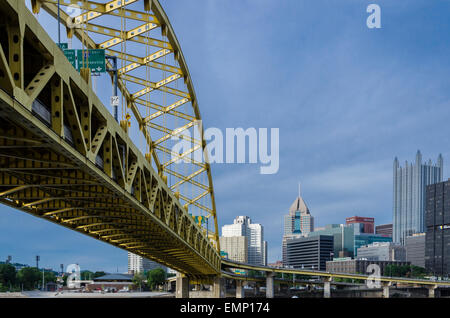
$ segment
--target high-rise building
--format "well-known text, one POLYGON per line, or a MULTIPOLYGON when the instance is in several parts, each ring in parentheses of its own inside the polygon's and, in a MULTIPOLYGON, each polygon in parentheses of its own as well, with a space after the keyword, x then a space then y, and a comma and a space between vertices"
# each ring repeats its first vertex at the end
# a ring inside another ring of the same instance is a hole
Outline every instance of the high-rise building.
POLYGON ((142 257, 138 255, 128 252, 128 273, 132 274, 139 273, 143 273, 157 268, 161 268, 165 271, 167 271, 166 267, 158 263, 142 257))
POLYGON ((237 216, 232 225, 224 225, 222 228, 222 237, 247 236, 248 248, 248 263, 255 265, 266 265, 267 253, 267 244, 264 240, 264 227, 260 224, 253 224, 251 220, 248 216, 237 216))
POLYGON ((392 237, 392 233, 393 225, 392 223, 390 224, 385 224, 379 225, 375 227, 375 233, 380 235, 388 237, 392 237))
POLYGON ((440 276, 450 275, 450 180, 427 186, 426 193, 426 225, 425 248, 425 267, 428 271, 440 276))
POLYGON ((354 248, 354 228, 352 225, 336 224, 329 224, 325 226, 320 230, 309 233, 308 237, 313 237, 322 235, 333 236, 334 242, 333 257, 337 258, 340 257, 353 256, 354 248))
POLYGON ((358 227, 358 231, 362 233, 373 234, 374 232, 374 218, 368 217, 363 217, 355 216, 353 217, 346 218, 346 223, 347 225, 354 224, 356 229, 356 227, 358 227))
POLYGON ((228 237, 220 236, 220 247, 222 252, 226 253, 228 259, 239 262, 244 263, 248 263, 248 240, 246 236, 232 236, 228 237))
POLYGON ((357 253, 357 259, 365 259, 371 261, 406 261, 406 251, 405 247, 397 243, 387 242, 376 242, 371 244, 358 248, 357 253))
POLYGON ((326 270, 326 262, 332 259, 333 247, 333 236, 320 235, 313 237, 301 237, 287 241, 287 260, 286 265, 287 267, 311 269, 318 270, 326 270))
POLYGON ((299 191, 299 195, 292 204, 287 215, 284 215, 284 231, 282 247, 283 263, 287 263, 286 254, 286 245, 288 240, 305 236, 314 231, 314 219, 311 215, 309 209, 300 194, 300 189, 299 191))
POLYGON ((393 166, 393 241, 404 245, 406 237, 416 233, 421 233, 425 231, 425 189, 427 185, 441 182, 443 177, 443 159, 440 154, 435 165, 429 159, 428 163, 423 163, 420 151, 416 154, 415 164, 410 164, 406 161, 404 167, 401 167, 397 158, 395 158, 393 166))
POLYGON ((416 233, 411 236, 407 236, 405 245, 406 249, 406 260, 413 265, 425 268, 425 251, 426 237, 426 233, 416 233))
POLYGON ((392 238, 374 234, 362 233, 359 227, 354 224, 344 225, 346 224, 330 224, 325 226, 322 230, 312 232, 307 236, 330 235, 334 237, 334 258, 347 257, 356 257, 358 248, 377 242, 391 242, 392 238))
POLYGON ((300 196, 295 199, 289 210, 289 214, 284 216, 284 235, 301 234, 306 235, 314 230, 314 219, 311 215, 309 209, 301 196, 300 196))

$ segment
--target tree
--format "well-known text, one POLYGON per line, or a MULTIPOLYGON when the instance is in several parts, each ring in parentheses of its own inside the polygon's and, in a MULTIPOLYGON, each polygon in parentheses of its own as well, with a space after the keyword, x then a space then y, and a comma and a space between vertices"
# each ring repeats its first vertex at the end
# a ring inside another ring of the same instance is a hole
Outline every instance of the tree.
POLYGON ((263 274, 259 271, 254 270, 250 270, 249 269, 248 274, 247 276, 251 278, 263 277, 263 274))
MULTIPOLYGON (((81 280, 93 280, 91 279, 96 278, 94 273, 90 271, 86 270, 87 271, 82 271, 81 274, 81 280)), ((96 272, 99 273, 104 273, 102 272, 96 272)), ((101 275, 97 277, 103 276, 104 275, 101 275)))
POLYGON ((22 285, 25 290, 30 290, 36 288, 37 284, 41 281, 42 277, 42 274, 37 268, 33 267, 25 267, 23 268, 17 272, 17 279, 18 283, 22 285))
POLYGON ((143 283, 145 279, 145 276, 141 273, 136 273, 133 278, 132 280, 135 287, 139 288, 139 290, 141 290, 143 283))
POLYGON ((0 284, 2 284, 4 289, 5 288, 10 287, 16 284, 16 271, 15 267, 10 264, 0 264, 0 284))
POLYGON ((106 274, 105 272, 101 271, 96 271, 93 275, 92 279, 93 277, 93 279, 96 278, 103 276, 107 275, 106 274))
POLYGON ((424 277, 427 273, 425 268, 419 267, 420 266, 411 265, 411 276, 415 278, 424 278, 424 277))
POLYGON ((44 275, 45 283, 54 282, 56 282, 56 275, 52 272, 44 272, 44 275))
POLYGON ((147 283, 150 288, 150 289, 154 290, 158 286, 164 283, 166 278, 166 274, 164 270, 161 268, 157 268, 152 270, 147 273, 147 283))

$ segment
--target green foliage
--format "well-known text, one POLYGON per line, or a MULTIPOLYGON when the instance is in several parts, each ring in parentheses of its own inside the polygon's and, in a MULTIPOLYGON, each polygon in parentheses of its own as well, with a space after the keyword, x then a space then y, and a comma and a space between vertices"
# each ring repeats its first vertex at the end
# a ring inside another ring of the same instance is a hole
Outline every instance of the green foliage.
POLYGON ((423 278, 427 273, 425 269, 421 267, 413 265, 404 265, 400 266, 400 265, 391 264, 386 266, 384 270, 384 276, 400 277, 419 278, 423 278))
POLYGON ((249 270, 247 275, 249 276, 247 277, 253 278, 264 277, 264 274, 262 272, 254 270, 249 270))
POLYGON ((17 274, 17 280, 19 284, 23 285, 24 290, 31 290, 36 288, 38 284, 42 279, 42 274, 37 268, 33 267, 23 267, 17 274))
POLYGON ((16 271, 15 267, 10 264, 0 264, 0 284, 5 288, 12 286, 16 284, 16 271))
POLYGON ((142 286, 145 279, 145 276, 141 273, 136 273, 133 278, 132 281, 135 286, 136 287, 140 289, 142 286))
MULTIPOLYGON (((92 272, 87 270, 86 271, 82 271, 80 274, 81 276, 81 280, 92 280, 93 278, 97 278, 93 275, 96 275, 92 272)), ((97 277, 103 276, 101 275, 97 277)), ((96 272, 99 273, 101 272, 96 272)))
POLYGON ((102 271, 97 271, 93 274, 92 279, 100 277, 106 275, 106 273, 102 271))
POLYGON ((147 283, 150 288, 150 289, 154 290, 158 286, 164 283, 166 278, 166 274, 164 270, 161 268, 157 268, 152 270, 147 273, 147 283))
POLYGON ((50 282, 56 282, 56 275, 52 272, 44 272, 45 285, 46 284, 50 282))

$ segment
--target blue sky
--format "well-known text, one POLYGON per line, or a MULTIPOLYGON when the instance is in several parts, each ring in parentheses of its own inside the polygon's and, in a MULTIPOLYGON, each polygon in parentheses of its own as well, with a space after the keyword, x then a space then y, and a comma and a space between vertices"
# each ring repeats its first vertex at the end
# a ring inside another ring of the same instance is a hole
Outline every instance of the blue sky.
MULTIPOLYGON (((193 1, 161 0, 184 52, 194 84, 205 127, 231 128, 280 127, 280 169, 276 175, 259 175, 259 165, 239 164, 217 164, 212 167, 220 226, 231 223, 236 215, 248 215, 257 223, 263 224, 269 247, 269 262, 281 259, 282 220, 296 196, 298 181, 302 183, 302 194, 318 226, 333 223, 343 223, 346 217, 355 215, 375 217, 377 224, 392 222, 392 162, 396 155, 401 162, 414 160, 416 150, 421 149, 424 159, 436 159, 440 152, 444 158, 444 178, 448 177, 450 154, 449 142, 450 70, 450 2, 437 0, 379 1, 345 0, 341 1, 269 0, 199 0, 193 1), (368 29, 366 25, 366 8, 372 2, 381 6, 382 29, 368 29)), ((0 260, 12 255, 14 261, 34 264, 34 255, 39 254, 43 265, 56 268, 61 264, 78 263, 83 267, 93 270, 126 271, 126 252, 71 231, 6 207, 0 206, 0 260)), ((41 23, 51 23, 42 17, 41 23)))

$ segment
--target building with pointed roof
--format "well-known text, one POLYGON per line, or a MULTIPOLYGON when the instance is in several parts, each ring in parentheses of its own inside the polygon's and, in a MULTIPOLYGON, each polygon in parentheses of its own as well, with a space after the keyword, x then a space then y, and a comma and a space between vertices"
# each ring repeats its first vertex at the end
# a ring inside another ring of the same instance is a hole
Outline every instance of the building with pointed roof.
POLYGON ((308 235, 309 233, 314 231, 314 219, 311 214, 308 207, 305 202, 301 195, 299 187, 299 194, 292 204, 289 209, 289 213, 284 216, 284 231, 282 247, 283 264, 286 264, 287 260, 286 248, 287 246, 287 241, 308 235))

